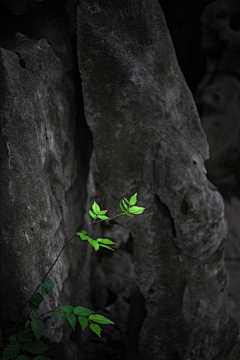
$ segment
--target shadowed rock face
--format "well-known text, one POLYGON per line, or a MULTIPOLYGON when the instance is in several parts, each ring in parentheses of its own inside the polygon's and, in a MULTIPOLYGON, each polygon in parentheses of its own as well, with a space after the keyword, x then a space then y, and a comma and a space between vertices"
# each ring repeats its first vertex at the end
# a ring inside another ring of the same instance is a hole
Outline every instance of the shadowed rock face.
POLYGON ((78 7, 78 57, 83 89, 85 113, 88 124, 92 132, 96 156, 96 179, 98 183, 101 200, 110 211, 116 209, 120 198, 138 192, 139 204, 147 208, 143 215, 118 221, 130 228, 134 241, 134 253, 136 277, 136 287, 132 308, 138 308, 139 312, 130 311, 127 337, 128 359, 224 359, 236 340, 238 330, 230 325, 226 307, 226 296, 227 274, 223 265, 224 243, 226 228, 221 195, 207 182, 204 162, 208 156, 208 147, 192 98, 179 68, 161 9, 156 1, 139 1, 137 7, 135 1, 110 2, 104 1, 82 1, 78 7))
MULTIPOLYGON (((88 136, 79 109, 78 89, 73 75, 75 64, 71 40, 59 18, 54 20, 49 13, 44 21, 35 22, 34 34, 29 34, 36 39, 30 39, 21 33, 17 33, 13 42, 8 41, 8 49, 0 47, 0 171, 1 193, 0 211, 1 233, 0 247, 1 259, 0 271, 1 275, 0 300, 0 326, 3 331, 17 320, 24 303, 35 289, 55 259, 65 241, 69 239, 83 223, 84 208, 86 197, 86 184, 88 168, 89 146, 85 146, 84 152, 80 152, 88 136), (81 145, 77 144, 76 139, 80 140, 81 145), (81 164, 85 161, 85 167, 81 164), (45 38, 40 37, 43 33, 45 38)), ((71 244, 61 256, 49 276, 55 283, 53 295, 46 301, 45 312, 67 302, 66 298, 76 295, 72 302, 88 304, 89 298, 89 265, 91 254, 85 244, 73 240, 71 244)), ((63 336, 62 324, 56 322, 56 318, 47 321, 45 336, 53 341, 60 341, 63 336)), ((68 330, 63 337, 67 341, 70 335, 68 330)), ((23 24, 27 27, 30 21, 28 17, 28 23, 23 24)), ((40 309, 44 312, 44 307, 40 309)))

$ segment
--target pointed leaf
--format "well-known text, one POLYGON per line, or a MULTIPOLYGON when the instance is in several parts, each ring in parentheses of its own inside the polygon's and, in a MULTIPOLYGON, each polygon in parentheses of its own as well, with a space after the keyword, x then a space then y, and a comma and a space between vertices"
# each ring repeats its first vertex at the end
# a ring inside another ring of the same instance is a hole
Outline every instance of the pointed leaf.
POLYGON ((69 312, 67 312, 66 315, 66 317, 68 321, 73 329, 74 331, 76 326, 77 320, 74 314, 69 312))
POLYGON ((16 360, 28 360, 28 358, 24 355, 21 355, 17 356, 16 360))
POLYGON ((6 360, 11 359, 17 356, 19 351, 20 351, 21 347, 21 345, 19 341, 18 340, 16 341, 11 341, 8 343, 4 349, 2 357, 2 360, 6 360))
POLYGON ((55 310, 58 320, 62 320, 64 316, 64 314, 62 310, 63 309, 57 308, 55 310))
POLYGON ((43 333, 44 329, 44 324, 42 319, 34 317, 35 316, 30 315, 31 321, 31 326, 34 334, 37 340, 39 340, 41 337, 43 333))
POLYGON ((74 307, 69 305, 66 305, 63 307, 63 311, 66 313, 72 313, 74 309, 74 307))
POLYGON ((124 207, 124 208, 128 209, 128 206, 124 199, 123 198, 122 203, 124 207))
POLYGON ((137 193, 135 194, 130 198, 130 203, 129 201, 130 206, 132 206, 136 204, 137 200, 137 193))
POLYGON ((35 357, 34 356, 33 360, 51 360, 51 359, 47 357, 42 355, 39 355, 35 357))
POLYGON ((80 306, 76 306, 73 311, 75 315, 87 316, 93 314, 94 312, 89 309, 85 307, 80 306))
POLYGON ((42 282, 41 287, 41 292, 43 296, 46 295, 52 294, 51 293, 54 287, 54 283, 48 279, 46 279, 42 282))
POLYGON ((83 240, 88 240, 88 237, 85 233, 81 232, 77 232, 76 235, 81 236, 79 237, 83 240))
POLYGON ((88 320, 82 316, 78 316, 78 320, 80 324, 83 331, 84 331, 88 324, 88 320))
POLYGON ((23 348, 31 353, 35 354, 39 354, 47 350, 48 349, 48 345, 46 345, 43 341, 39 340, 32 339, 34 340, 29 340, 29 341, 23 344, 23 348))
POLYGON ((109 217, 108 217, 104 215, 98 215, 98 218, 101 220, 109 220, 109 217))
POLYGON ((101 210, 99 214, 99 215, 103 215, 107 213, 109 211, 107 210, 101 210))
POLYGON ((102 247, 106 248, 110 250, 114 251, 116 250, 106 245, 100 243, 99 246, 102 247))
POLYGON ((87 232, 84 228, 81 232, 81 233, 86 234, 87 234, 87 232))
POLYGON ((28 302, 28 305, 31 310, 36 311, 38 310, 39 306, 43 300, 43 297, 41 293, 35 293, 35 295, 34 293, 28 302))
POLYGON ((129 203, 129 202, 125 197, 123 198, 128 205, 129 203))
POLYGON ((123 212, 127 212, 127 208, 125 208, 123 204, 123 200, 121 200, 119 206, 120 204, 120 207, 123 212))
POLYGON ((144 213, 142 212, 146 209, 143 207, 133 206, 129 208, 129 212, 132 214, 139 214, 144 213))
POLYGON ((93 247, 95 250, 96 251, 100 250, 99 249, 99 245, 97 241, 92 239, 89 237, 88 239, 88 243, 89 242, 92 247, 93 245, 93 247))
POLYGON ((97 215, 91 210, 89 210, 89 213, 92 218, 96 219, 97 217, 97 215))
POLYGON ((110 245, 111 244, 117 244, 112 241, 108 239, 104 238, 98 238, 96 241, 101 243, 110 245))
POLYGON ((22 331, 17 334, 17 337, 20 342, 25 342, 30 340, 33 336, 33 335, 32 331, 28 331, 24 330, 26 331, 22 331))
POLYGON ((101 330, 102 330, 100 326, 96 324, 91 323, 90 325, 90 329, 100 337, 101 337, 101 330))
POLYGON ((92 209, 94 213, 98 215, 100 212, 101 211, 99 206, 95 201, 93 205, 92 204, 92 209))
POLYGON ((116 324, 113 322, 109 319, 101 315, 97 314, 93 314, 89 316, 89 320, 93 321, 100 324, 116 324))
POLYGON ((135 216, 132 214, 128 213, 125 215, 130 216, 135 216))

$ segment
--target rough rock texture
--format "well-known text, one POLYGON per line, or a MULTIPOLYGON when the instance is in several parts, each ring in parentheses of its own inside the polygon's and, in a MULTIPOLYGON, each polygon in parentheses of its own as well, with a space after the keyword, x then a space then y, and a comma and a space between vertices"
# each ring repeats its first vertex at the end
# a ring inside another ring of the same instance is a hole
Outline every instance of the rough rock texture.
POLYGON ((238 329, 229 320, 226 307, 227 274, 223 262, 226 226, 221 195, 207 182, 204 161, 208 156, 208 146, 192 98, 178 66, 162 12, 157 1, 139 1, 137 8, 135 1, 109 2, 104 0, 93 3, 81 0, 78 10, 78 48, 79 66, 82 79, 85 111, 87 122, 93 134, 97 170, 95 174, 99 188, 99 195, 106 208, 112 211, 117 207, 120 198, 138 192, 140 204, 147 207, 143 216, 117 220, 121 224, 125 224, 131 231, 134 242, 134 253, 136 277, 136 287, 132 294, 134 300, 130 314, 127 338, 128 359, 224 359, 236 340, 238 329))
MULTIPOLYGON (((8 48, 0 47, 0 171, 1 193, 0 214, 1 230, 0 251, 1 255, 0 272, 1 276, 0 299, 0 324, 3 331, 17 320, 23 304, 30 296, 56 257, 64 242, 70 238, 83 223, 86 195, 86 185, 90 147, 88 143, 90 138, 80 111, 80 97, 79 86, 74 78, 76 66, 76 60, 70 37, 67 31, 67 21, 57 10, 45 16, 40 17, 40 11, 36 22, 36 13, 25 19, 24 25, 14 24, 21 30, 25 28, 25 34, 18 32, 13 40, 6 31, 5 37, 8 48), (32 39, 27 38, 27 33, 32 39)), ((76 238, 63 253, 49 276, 55 283, 54 295, 45 303, 46 311, 63 304, 69 303, 68 298, 74 295, 71 304, 90 304, 90 271, 91 249, 76 238)), ((63 327, 55 318, 48 320, 47 330, 44 335, 52 341, 58 342, 63 338, 67 345, 71 332, 68 327, 63 336, 63 327)), ((70 359, 70 353, 75 351, 70 342, 66 347, 66 359, 70 359)))
POLYGON ((239 161, 240 153, 240 123, 239 110, 240 112, 239 99, 240 94, 239 85, 240 66, 239 61, 240 35, 239 31, 240 11, 240 6, 238 1, 231 0, 227 1, 215 1, 204 10, 201 20, 203 25, 203 32, 202 45, 207 57, 207 73, 204 77, 199 85, 197 95, 202 124, 207 136, 210 147, 210 158, 206 164, 209 179, 218 187, 224 197, 226 213, 229 229, 226 245, 226 266, 230 275, 229 294, 229 311, 232 317, 240 324, 240 320, 239 316, 240 308, 239 278, 240 272, 240 250, 239 246, 240 236, 239 218, 240 214, 240 165, 239 161))

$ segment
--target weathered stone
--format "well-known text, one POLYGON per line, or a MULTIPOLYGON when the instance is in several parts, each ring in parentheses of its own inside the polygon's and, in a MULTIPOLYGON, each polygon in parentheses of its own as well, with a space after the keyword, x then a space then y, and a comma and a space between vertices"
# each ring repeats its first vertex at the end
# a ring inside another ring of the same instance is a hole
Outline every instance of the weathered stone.
MULTIPOLYGON (((116 218, 116 222, 128 225, 134 240, 134 250, 136 281, 139 291, 134 306, 146 308, 140 323, 137 313, 130 315, 129 334, 139 334, 135 340, 136 347, 134 351, 129 350, 129 359, 218 359, 223 359, 233 346, 237 336, 237 329, 231 333, 227 308, 227 275, 223 265, 224 243, 226 232, 222 198, 218 192, 210 189, 206 177, 204 162, 208 156, 208 146, 192 98, 179 69, 163 15, 157 1, 142 1, 136 6, 135 0, 119 2, 97 1, 93 4, 87 0, 81 2, 78 8, 78 50, 79 66, 82 79, 85 112, 87 121, 93 134, 97 170, 95 174, 101 200, 110 213, 117 207, 120 198, 138 192, 139 204, 147 207, 144 214, 133 218, 116 218)), ((132 345, 133 337, 126 340, 132 345)))
MULTIPOLYGON (((1 256, 0 323, 3 330, 17 320, 24 303, 35 289, 55 259, 65 241, 69 239, 83 223, 85 195, 86 170, 81 170, 81 154, 76 154, 75 136, 82 137, 76 118, 78 114, 74 82, 65 81, 64 62, 58 57, 45 39, 31 40, 21 34, 17 34, 14 47, 11 51, 0 47, 0 126, 1 132, 0 155, 1 205, 0 203, 1 239, 0 244, 1 256), (69 85, 64 89, 63 84, 69 85)), ((64 252, 49 275, 55 284, 53 295, 46 300, 45 311, 65 302, 67 297, 75 295, 73 302, 86 303, 89 299, 89 268, 90 258, 89 249, 76 238, 64 252)), ((60 341, 62 337, 62 326, 54 319, 44 334, 53 341, 60 341)))

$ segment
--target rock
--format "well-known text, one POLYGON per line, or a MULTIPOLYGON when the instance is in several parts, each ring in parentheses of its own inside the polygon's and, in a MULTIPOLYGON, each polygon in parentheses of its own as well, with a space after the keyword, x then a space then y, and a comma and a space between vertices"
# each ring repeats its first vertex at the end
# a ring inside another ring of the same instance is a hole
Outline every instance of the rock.
MULTIPOLYGON (((83 223, 84 205, 86 198, 86 172, 81 170, 81 153, 76 154, 75 136, 81 136, 77 122, 75 86, 63 88, 65 78, 64 61, 58 57, 45 39, 31 40, 22 34, 17 34, 13 48, 9 50, 0 47, 0 127, 1 131, 0 158, 1 202, 0 206, 1 236, 1 290, 1 306, 0 323, 3 330, 16 322, 23 306, 52 264, 64 243, 70 238, 83 223), (69 101, 71 94, 73 100, 69 101)), ((72 302, 78 301, 86 303, 89 299, 90 258, 89 249, 77 239, 73 239, 71 244, 63 253, 49 275, 55 284, 53 295, 46 300, 45 307, 46 311, 56 307, 72 295, 77 296, 72 302), (77 282, 80 288, 75 288, 77 282)), ((62 340, 62 325, 58 325, 54 318, 55 328, 49 327, 44 335, 53 342, 62 340)))
POLYGON ((218 192, 209 188, 204 163, 208 156, 208 146, 189 90, 179 68, 161 9, 156 0, 148 1, 142 0, 137 7, 134 1, 111 3, 104 1, 92 3, 86 0, 78 5, 78 59, 82 82, 86 120, 92 132, 96 156, 95 175, 100 200, 111 213, 118 207, 119 201, 123 196, 128 197, 137 192, 140 206, 146 206, 145 214, 131 218, 115 218, 116 222, 129 228, 134 241, 134 257, 138 294, 134 305, 143 309, 140 323, 136 312, 129 322, 128 333, 134 335, 126 340, 137 345, 135 351, 128 350, 128 359, 157 359, 161 358, 198 359, 212 359, 230 351, 238 335, 238 330, 229 333, 230 322, 227 312, 227 275, 223 262, 226 228, 222 198, 218 192))

